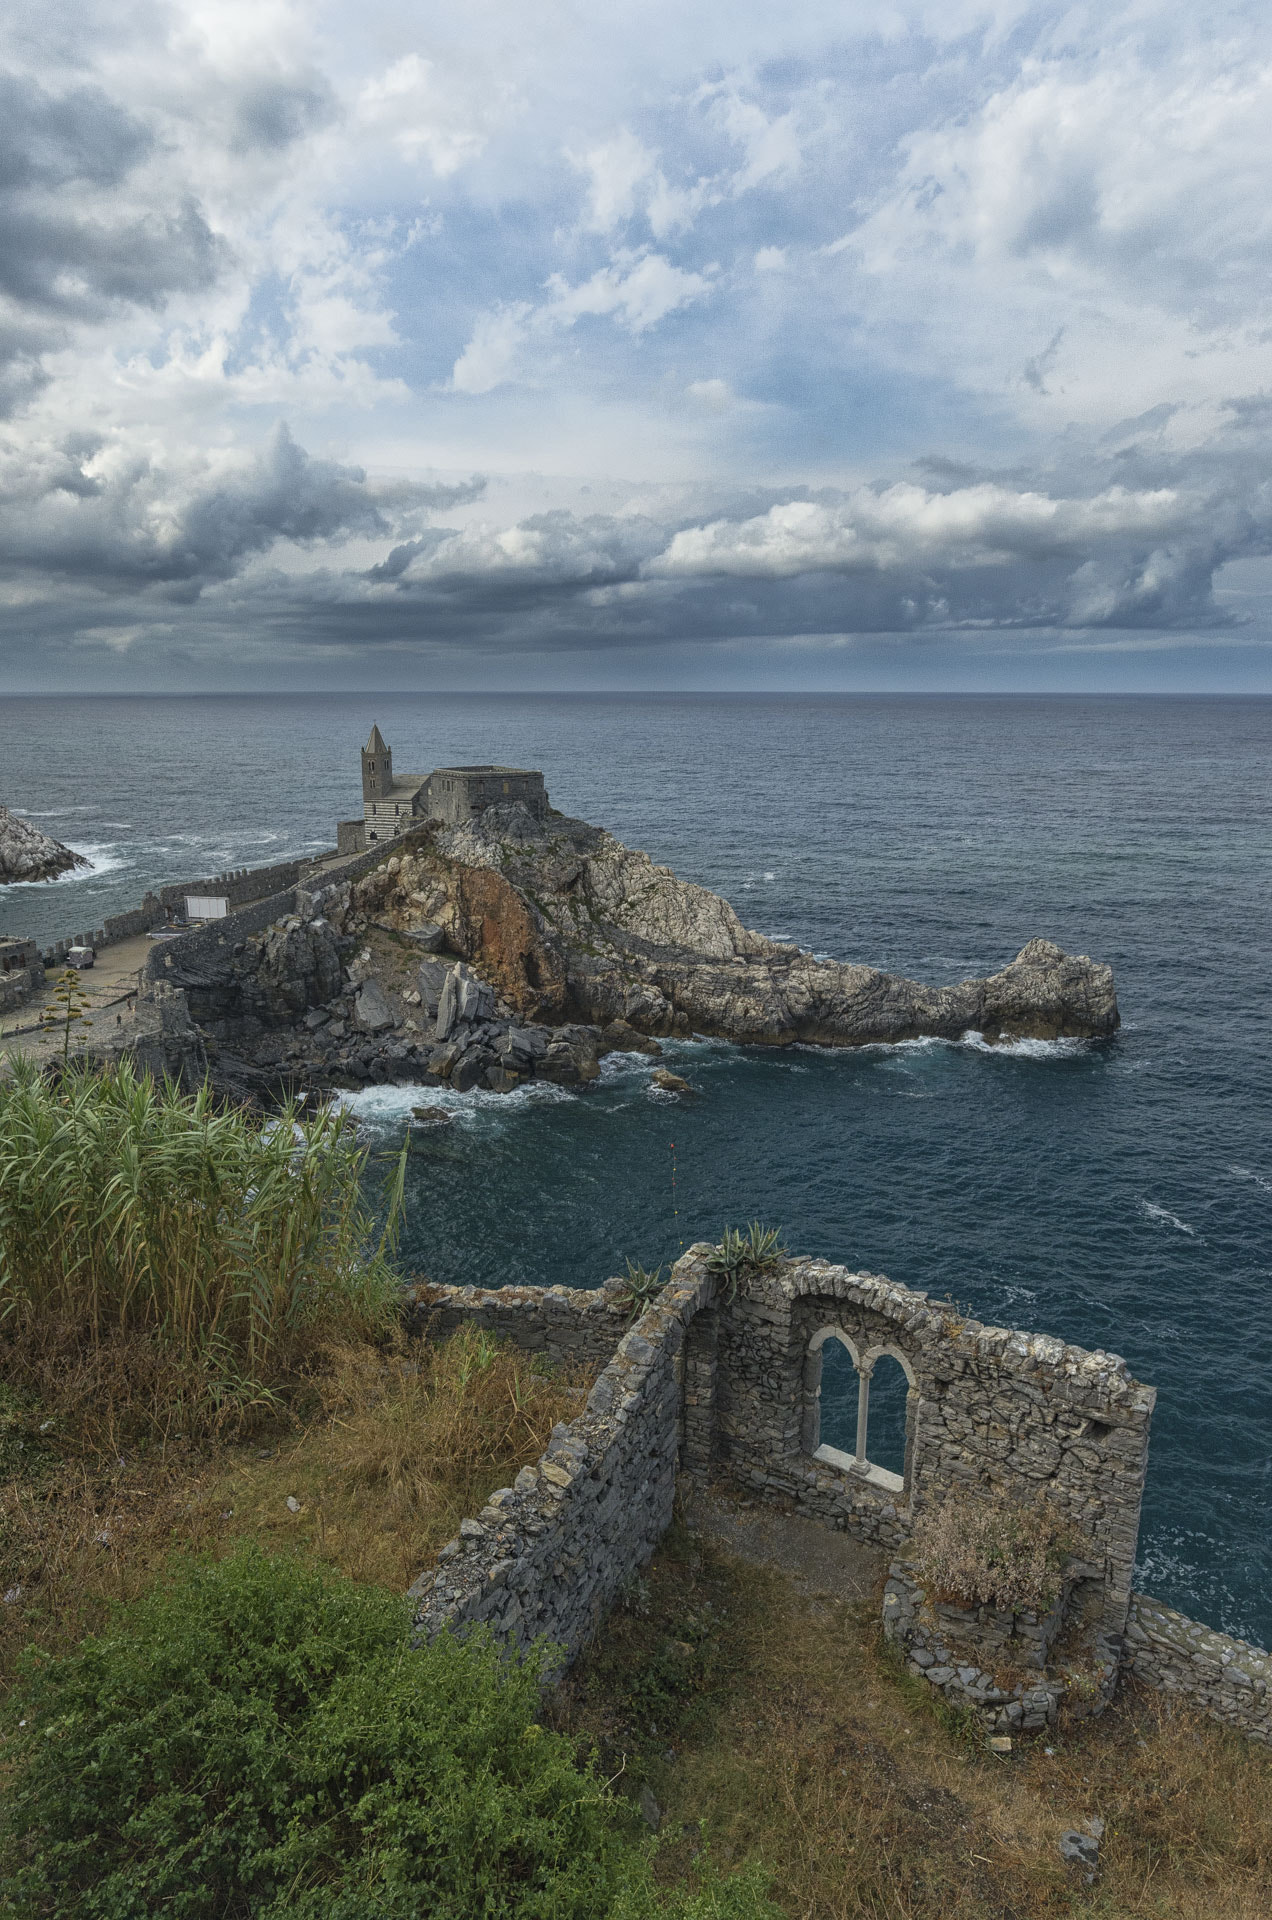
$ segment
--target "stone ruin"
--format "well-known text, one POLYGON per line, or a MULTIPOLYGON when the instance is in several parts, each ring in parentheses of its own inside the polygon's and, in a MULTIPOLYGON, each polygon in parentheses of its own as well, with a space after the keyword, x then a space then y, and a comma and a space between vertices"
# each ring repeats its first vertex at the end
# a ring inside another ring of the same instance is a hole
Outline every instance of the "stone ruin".
POLYGON ((1265 1652, 1198 1625, 1131 1590, 1155 1389, 1133 1379, 1122 1359, 1045 1336, 986 1326, 899 1284, 815 1259, 784 1260, 725 1297, 702 1244, 677 1261, 667 1287, 631 1327, 623 1281, 596 1288, 424 1288, 414 1309, 415 1331, 442 1338, 467 1321, 555 1359, 600 1369, 581 1414, 555 1430, 545 1455, 487 1502, 412 1586, 418 1637, 478 1622, 522 1645, 546 1639, 567 1663, 594 1637, 622 1589, 649 1559, 671 1520, 678 1484, 713 1481, 869 1541, 889 1557, 882 1602, 883 1630, 909 1668, 994 1734, 1034 1731, 1067 1716, 1100 1712, 1125 1671, 1270 1744, 1272 1660, 1265 1652), (968 1491, 1012 1503, 1044 1498, 1071 1542, 1056 1602, 1046 1614, 967 1606, 927 1589, 908 1548, 918 1515, 968 1491), (899 1364, 907 1381, 904 1471, 895 1473, 870 1459, 870 1381, 884 1357, 899 1364), (825 1354, 830 1341, 846 1349, 860 1381, 856 1450, 850 1454, 822 1442, 820 1397, 825 1354))

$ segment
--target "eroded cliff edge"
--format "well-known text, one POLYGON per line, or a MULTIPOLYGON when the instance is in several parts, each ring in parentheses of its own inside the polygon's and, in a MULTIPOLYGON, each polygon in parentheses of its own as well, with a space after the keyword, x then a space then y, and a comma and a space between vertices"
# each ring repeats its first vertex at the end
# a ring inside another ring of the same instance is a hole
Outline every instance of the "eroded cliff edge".
POLYGON ((517 1012, 539 1020, 624 1021, 648 1035, 699 1032, 751 1044, 809 1043, 842 1046, 980 1031, 991 1037, 1107 1036, 1120 1023, 1111 967, 1032 939, 1009 966, 989 977, 935 989, 870 967, 827 961, 744 928, 729 903, 625 846, 602 829, 555 814, 540 823, 516 806, 491 810, 471 825, 439 831, 354 889, 347 914, 373 912, 405 927, 422 916, 442 927, 453 950, 473 964, 517 1012))
POLYGON ((300 1071, 308 1083, 420 1078, 503 1089, 530 1075, 585 1083, 606 1049, 660 1037, 703 1034, 751 1045, 807 1043, 838 1047, 980 1031, 989 1039, 1108 1037, 1120 1021, 1111 968, 1036 938, 997 974, 937 989, 865 966, 828 961, 746 929, 727 902, 588 824, 551 812, 543 822, 514 805, 490 809, 472 825, 423 827, 387 849, 383 863, 358 879, 332 878, 300 895, 301 910, 210 965, 198 949, 164 956, 168 981, 185 989, 195 1020, 232 1078, 233 1058, 278 1080, 300 1071))

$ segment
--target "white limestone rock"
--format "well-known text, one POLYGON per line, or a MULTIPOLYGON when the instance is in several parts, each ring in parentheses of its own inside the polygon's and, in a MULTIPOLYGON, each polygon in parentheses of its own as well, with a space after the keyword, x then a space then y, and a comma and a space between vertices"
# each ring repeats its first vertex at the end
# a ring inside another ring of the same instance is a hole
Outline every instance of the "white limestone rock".
POLYGON ((88 861, 5 807, 0 806, 0 884, 51 880, 63 874, 89 865, 88 861))

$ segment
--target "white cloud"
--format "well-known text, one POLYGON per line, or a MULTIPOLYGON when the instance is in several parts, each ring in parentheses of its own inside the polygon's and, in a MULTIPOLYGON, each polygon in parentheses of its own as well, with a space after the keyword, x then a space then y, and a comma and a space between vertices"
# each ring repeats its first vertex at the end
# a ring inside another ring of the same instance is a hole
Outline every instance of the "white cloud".
POLYGON ((1138 493, 1116 486, 1088 499, 1061 499, 984 484, 938 494, 904 482, 878 492, 864 489, 831 506, 803 500, 783 503, 745 521, 720 520, 680 530, 647 569, 650 576, 681 577, 710 575, 778 579, 813 571, 887 570, 936 562, 957 568, 1005 565, 1026 550, 1035 557, 1083 555, 1094 544, 1115 539, 1158 542, 1189 528, 1188 504, 1171 488, 1138 493))
POLYGON ((546 285, 547 298, 537 307, 522 301, 480 316, 468 342, 453 366, 450 385, 455 392, 482 394, 519 375, 527 346, 573 328, 581 318, 609 317, 638 337, 674 312, 703 298, 711 289, 710 276, 677 268, 665 257, 649 249, 618 251, 609 265, 598 270, 585 281, 572 286, 562 275, 552 275, 546 285))

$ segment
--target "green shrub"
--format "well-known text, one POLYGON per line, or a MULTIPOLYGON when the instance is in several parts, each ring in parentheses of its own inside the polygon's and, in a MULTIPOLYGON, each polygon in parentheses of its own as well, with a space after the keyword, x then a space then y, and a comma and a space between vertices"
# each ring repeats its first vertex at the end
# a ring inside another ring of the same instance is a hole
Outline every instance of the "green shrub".
POLYGON ((284 1375, 313 1336, 375 1332, 391 1323, 397 1283, 371 1224, 359 1184, 365 1159, 338 1115, 328 1111, 302 1124, 289 1109, 271 1121, 215 1105, 207 1088, 192 1096, 137 1074, 129 1062, 105 1072, 73 1064, 56 1086, 19 1060, 9 1082, 0 1082, 0 1319, 12 1333, 56 1324, 88 1347, 118 1335, 145 1334, 197 1369, 212 1405, 249 1401, 284 1375))
POLYGON ((623 1835, 615 1802, 593 1771, 576 1766, 572 1743, 537 1724, 537 1664, 502 1656, 480 1636, 409 1649, 405 1601, 245 1549, 218 1565, 186 1564, 132 1607, 113 1632, 62 1656, 31 1661, 7 1713, 8 1790, 0 1817, 3 1911, 30 1920, 142 1920, 158 1913, 179 1920, 501 1920, 636 1920, 667 1911, 695 1920, 773 1916, 754 1874, 723 1882, 709 1873, 699 1893, 659 1906, 646 1853, 623 1835))

